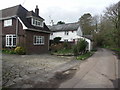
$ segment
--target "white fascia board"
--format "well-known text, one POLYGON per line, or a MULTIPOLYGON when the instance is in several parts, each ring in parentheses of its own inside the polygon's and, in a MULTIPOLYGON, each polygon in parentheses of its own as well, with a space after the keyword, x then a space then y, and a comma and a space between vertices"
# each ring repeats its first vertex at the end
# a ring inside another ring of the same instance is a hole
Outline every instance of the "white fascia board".
POLYGON ((23 27, 23 29, 28 29, 24 24, 20 18, 18 16, 18 19, 22 25, 23 27))
POLYGON ((51 34, 50 33, 52 32, 48 31, 41 30, 29 28, 25 30, 37 31, 38 32, 43 32, 51 34))
POLYGON ((82 37, 78 35, 77 35, 73 37, 76 39, 82 37))
POLYGON ((18 17, 15 15, 11 16, 2 18, 0 16, 0 20, 4 20, 14 18, 18 17))

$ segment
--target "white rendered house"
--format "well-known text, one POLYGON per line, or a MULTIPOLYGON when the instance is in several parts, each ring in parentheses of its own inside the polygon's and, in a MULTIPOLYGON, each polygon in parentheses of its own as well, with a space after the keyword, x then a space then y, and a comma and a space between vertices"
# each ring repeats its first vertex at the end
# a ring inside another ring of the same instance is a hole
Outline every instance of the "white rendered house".
POLYGON ((50 40, 54 40, 55 37, 61 37, 61 40, 59 41, 64 42, 71 42, 75 43, 80 39, 85 39, 88 43, 88 50, 90 51, 92 49, 91 46, 91 40, 84 37, 83 36, 82 29, 81 31, 80 24, 78 23, 70 23, 66 24, 62 24, 58 25, 48 26, 51 31, 50 40))

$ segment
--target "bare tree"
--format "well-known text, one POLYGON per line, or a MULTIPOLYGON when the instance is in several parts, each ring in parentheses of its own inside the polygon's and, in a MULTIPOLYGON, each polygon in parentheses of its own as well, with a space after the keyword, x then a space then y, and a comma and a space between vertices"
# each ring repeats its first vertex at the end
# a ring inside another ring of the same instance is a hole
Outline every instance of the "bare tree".
POLYGON ((114 23, 116 29, 118 26, 118 3, 116 4, 110 5, 110 6, 106 8, 105 15, 104 16, 108 19, 114 23))
POLYGON ((99 32, 99 26, 100 20, 100 16, 96 15, 94 17, 93 15, 92 23, 94 27, 94 32, 97 33, 99 32))
POLYGON ((114 47, 118 46, 116 47, 120 48, 120 1, 119 3, 111 5, 108 7, 106 9, 103 16, 101 18, 100 16, 100 21, 101 22, 97 23, 97 18, 98 20, 97 16, 94 16, 94 23, 96 23, 96 29, 98 29, 98 25, 100 30, 99 34, 95 34, 95 37, 99 38, 95 41, 99 44, 99 41, 102 45, 114 47), (102 40, 102 44, 101 42, 102 40))
POLYGON ((120 47, 120 0, 118 3, 118 37, 119 35, 118 43, 119 49, 120 47))

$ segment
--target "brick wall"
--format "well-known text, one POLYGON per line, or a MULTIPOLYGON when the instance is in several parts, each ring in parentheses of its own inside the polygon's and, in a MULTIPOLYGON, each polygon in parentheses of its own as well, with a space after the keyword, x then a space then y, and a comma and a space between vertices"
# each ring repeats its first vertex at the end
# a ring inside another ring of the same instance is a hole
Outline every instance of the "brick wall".
POLYGON ((26 34, 26 46, 27 54, 37 54, 35 53, 39 54, 44 53, 48 53, 49 45, 49 34, 45 33, 38 32, 32 31, 28 31, 27 29, 26 34), (34 35, 43 36, 45 37, 45 44, 43 45, 34 45, 33 43, 33 39, 34 35))

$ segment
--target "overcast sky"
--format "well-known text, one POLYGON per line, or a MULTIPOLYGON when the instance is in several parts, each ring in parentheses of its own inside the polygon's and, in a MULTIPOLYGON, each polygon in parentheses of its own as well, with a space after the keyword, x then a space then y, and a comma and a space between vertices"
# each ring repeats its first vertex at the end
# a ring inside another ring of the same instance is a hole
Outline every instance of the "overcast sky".
POLYGON ((93 16, 97 14, 101 14, 105 8, 111 5, 111 4, 115 4, 116 3, 120 0, 2 0, 2 2, 0 4, 0 10, 8 7, 14 6, 20 4, 26 8, 26 9, 30 11, 35 9, 36 5, 38 5, 39 9, 39 15, 45 19, 46 24, 50 24, 50 21, 51 19, 54 20, 55 25, 59 20, 63 21, 67 23, 77 22, 78 20, 81 16, 82 15, 86 13, 91 13, 92 17, 93 16))

